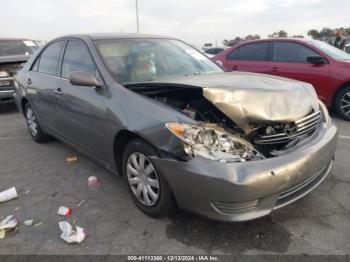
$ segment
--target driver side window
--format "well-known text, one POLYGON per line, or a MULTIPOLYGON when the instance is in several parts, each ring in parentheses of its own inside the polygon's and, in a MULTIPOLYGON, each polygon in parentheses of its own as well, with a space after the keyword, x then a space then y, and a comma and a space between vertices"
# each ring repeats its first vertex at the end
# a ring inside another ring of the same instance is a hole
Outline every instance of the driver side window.
POLYGON ((82 71, 86 72, 91 73, 99 80, 99 75, 96 67, 87 48, 84 43, 79 40, 69 40, 64 55, 62 67, 62 77, 68 79, 71 73, 75 71, 82 71))

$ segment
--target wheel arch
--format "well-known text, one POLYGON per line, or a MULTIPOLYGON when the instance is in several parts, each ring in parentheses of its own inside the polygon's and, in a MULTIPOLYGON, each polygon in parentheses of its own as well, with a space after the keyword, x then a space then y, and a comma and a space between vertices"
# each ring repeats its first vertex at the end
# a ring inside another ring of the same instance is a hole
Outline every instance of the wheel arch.
POLYGON ((150 145, 155 148, 155 150, 159 151, 153 144, 148 141, 143 137, 131 131, 125 129, 120 131, 115 135, 115 136, 113 144, 114 155, 114 159, 116 167, 118 174, 123 175, 122 170, 122 159, 124 150, 126 146, 131 140, 135 139, 139 139, 144 141, 150 145))
POLYGON ((339 86, 334 93, 332 97, 331 104, 332 111, 333 110, 335 110, 335 102, 338 94, 345 88, 349 86, 350 86, 350 80, 346 82, 339 86))
POLYGON ((28 102, 28 99, 24 97, 21 99, 21 104, 22 114, 25 115, 25 107, 28 102))

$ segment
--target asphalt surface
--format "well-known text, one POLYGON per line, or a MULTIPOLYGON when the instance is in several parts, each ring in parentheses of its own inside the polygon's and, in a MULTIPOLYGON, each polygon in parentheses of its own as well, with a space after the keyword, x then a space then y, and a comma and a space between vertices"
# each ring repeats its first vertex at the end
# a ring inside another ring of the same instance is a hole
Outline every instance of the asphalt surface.
POLYGON ((18 199, 0 204, 0 218, 12 214, 16 216, 20 223, 17 231, 7 235, 5 239, 0 239, 0 254, 194 254, 350 254, 350 176, 349 172, 350 162, 350 123, 338 119, 334 119, 340 130, 340 137, 334 165, 330 176, 314 191, 304 198, 264 218, 244 223, 221 223, 212 221, 190 214, 179 212, 170 218, 156 219, 149 218, 136 208, 129 196, 122 179, 110 173, 89 159, 58 141, 53 141, 46 144, 37 144, 31 140, 26 128, 24 118, 12 107, 8 107, 0 115, 0 192, 15 185, 19 195, 18 199), (85 241, 77 245, 70 245, 61 240, 58 222, 66 219, 56 214, 60 205, 73 207, 73 215, 66 221, 84 227, 89 234, 85 241), (100 177, 101 185, 98 190, 92 190, 87 186, 88 177, 93 175, 100 177), (22 225, 26 219, 34 219, 34 224, 42 223, 35 227, 22 225), (78 156, 78 161, 71 163, 65 162, 68 156, 78 156), (77 208, 77 204, 82 200, 86 201, 77 208))

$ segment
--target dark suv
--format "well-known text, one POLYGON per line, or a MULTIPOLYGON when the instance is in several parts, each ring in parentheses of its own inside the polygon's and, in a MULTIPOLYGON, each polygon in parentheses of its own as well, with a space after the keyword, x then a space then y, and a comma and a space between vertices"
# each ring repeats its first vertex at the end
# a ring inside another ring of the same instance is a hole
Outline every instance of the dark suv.
POLYGON ((20 67, 22 63, 25 63, 38 47, 34 41, 23 39, 0 39, 0 111, 1 107, 4 103, 9 103, 13 102, 14 85, 13 84, 13 77, 16 72, 20 67))

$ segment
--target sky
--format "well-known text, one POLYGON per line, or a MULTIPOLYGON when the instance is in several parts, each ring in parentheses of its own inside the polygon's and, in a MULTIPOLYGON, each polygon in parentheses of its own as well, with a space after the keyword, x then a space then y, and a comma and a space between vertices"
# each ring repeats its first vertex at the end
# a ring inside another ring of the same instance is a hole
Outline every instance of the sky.
MULTIPOLYGON (((217 0, 139 0, 139 10, 140 32, 177 37, 189 43, 199 46, 208 42, 220 44, 223 39, 232 39, 237 36, 245 36, 249 34, 258 34, 264 37, 283 28, 289 35, 302 34, 306 36, 309 29, 315 29, 343 27, 350 27, 350 0, 217 0)), ((0 37, 21 37, 45 40, 50 40, 56 37, 72 33, 117 32, 136 32, 135 0, 0 0, 0 37)))

